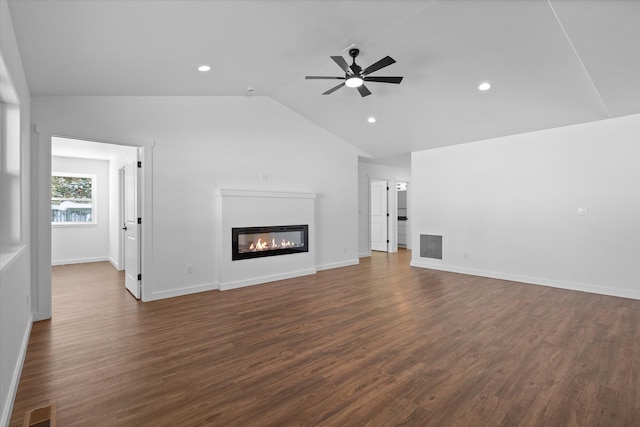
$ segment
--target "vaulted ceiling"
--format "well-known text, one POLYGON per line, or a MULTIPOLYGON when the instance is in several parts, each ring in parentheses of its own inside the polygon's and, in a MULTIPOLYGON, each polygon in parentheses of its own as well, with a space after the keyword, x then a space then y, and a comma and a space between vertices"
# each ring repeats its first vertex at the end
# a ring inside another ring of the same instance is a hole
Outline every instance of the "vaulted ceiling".
POLYGON ((316 1, 110 0, 8 0, 31 95, 107 95, 268 96, 352 144, 376 161, 398 164, 412 151, 640 113, 640 0, 469 0, 413 1, 391 0, 316 1), (306 75, 340 76, 342 72, 329 56, 342 55, 348 59, 347 47, 354 45, 362 50, 357 62, 364 67, 390 54, 397 62, 374 75, 405 76, 401 84, 367 83, 373 95, 362 98, 355 89, 343 88, 329 96, 320 95, 338 82, 327 80, 305 80, 306 75), (490 91, 480 92, 477 85, 485 80, 492 84, 490 91), (202 63, 213 68, 204 74, 196 69, 202 63), (378 120, 372 124, 366 121, 371 115, 378 120))

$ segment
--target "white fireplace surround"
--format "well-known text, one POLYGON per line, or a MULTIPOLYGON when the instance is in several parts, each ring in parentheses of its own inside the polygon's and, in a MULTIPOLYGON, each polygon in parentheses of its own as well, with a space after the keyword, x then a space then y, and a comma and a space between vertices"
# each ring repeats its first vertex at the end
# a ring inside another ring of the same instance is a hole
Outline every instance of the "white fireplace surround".
POLYGON ((218 224, 217 228, 219 261, 219 290, 226 290, 312 274, 316 274, 315 257, 315 200, 318 195, 311 193, 283 192, 248 190, 216 189, 218 212, 218 224), (309 227, 309 252, 232 261, 232 227, 279 226, 306 223, 309 227))

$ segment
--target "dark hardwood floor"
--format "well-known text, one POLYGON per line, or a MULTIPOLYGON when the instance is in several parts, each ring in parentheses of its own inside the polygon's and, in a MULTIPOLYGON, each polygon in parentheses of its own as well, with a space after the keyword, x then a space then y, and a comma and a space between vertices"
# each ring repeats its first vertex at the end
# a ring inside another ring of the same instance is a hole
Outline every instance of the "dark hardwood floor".
POLYGON ((123 275, 106 263, 53 267, 53 319, 34 324, 10 426, 21 426, 25 411, 51 401, 57 404, 58 426, 396 426, 640 426, 640 301, 591 294, 408 267, 410 252, 394 254, 376 253, 355 266, 320 272, 316 275, 223 292, 210 292, 139 304, 124 290, 123 275))

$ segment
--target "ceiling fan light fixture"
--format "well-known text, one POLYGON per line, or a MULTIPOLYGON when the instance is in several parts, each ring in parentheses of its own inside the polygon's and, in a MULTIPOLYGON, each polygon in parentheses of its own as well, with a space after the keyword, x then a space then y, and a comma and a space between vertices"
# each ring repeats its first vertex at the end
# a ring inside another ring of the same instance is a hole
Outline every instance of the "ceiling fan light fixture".
POLYGON ((370 74, 375 72, 396 62, 392 57, 388 56, 363 69, 356 62, 356 58, 359 53, 359 49, 355 48, 349 48, 349 55, 353 58, 353 62, 350 66, 342 56, 331 56, 330 58, 341 68, 344 73, 344 77, 324 76, 305 76, 305 79, 317 79, 342 80, 343 82, 321 94, 328 95, 343 87, 356 88, 362 98, 372 94, 364 84, 366 78, 367 82, 399 84, 403 78, 398 76, 394 77, 386 76, 370 76, 370 74))
POLYGON ((491 84, 488 82, 482 82, 478 87, 479 90, 482 91, 486 91, 490 89, 491 88, 491 84))
POLYGON ((198 67, 198 71, 202 72, 206 72, 211 70, 211 66, 207 65, 202 65, 198 67))
POLYGON ((348 78, 347 78, 345 82, 346 87, 355 88, 362 86, 364 82, 363 79, 357 76, 352 76, 348 78))

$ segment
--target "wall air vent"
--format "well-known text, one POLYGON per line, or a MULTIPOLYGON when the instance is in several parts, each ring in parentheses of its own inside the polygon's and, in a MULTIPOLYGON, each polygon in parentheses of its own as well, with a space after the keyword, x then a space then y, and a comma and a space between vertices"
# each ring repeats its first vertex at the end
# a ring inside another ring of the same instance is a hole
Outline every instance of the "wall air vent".
POLYGON ((420 234, 420 256, 422 257, 436 259, 442 259, 442 242, 443 236, 439 235, 428 235, 420 234))

